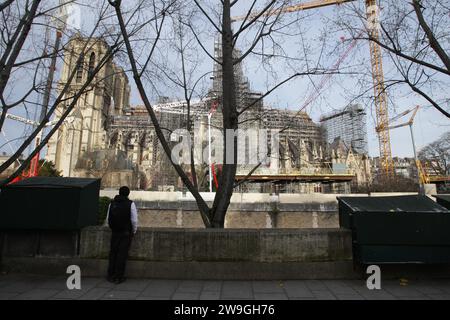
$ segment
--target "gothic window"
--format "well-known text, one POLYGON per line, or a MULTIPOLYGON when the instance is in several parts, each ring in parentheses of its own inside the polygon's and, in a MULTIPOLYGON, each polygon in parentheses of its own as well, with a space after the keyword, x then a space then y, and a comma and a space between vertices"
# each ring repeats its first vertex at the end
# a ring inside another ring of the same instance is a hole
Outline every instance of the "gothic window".
POLYGON ((82 81, 83 74, 84 60, 84 54, 81 54, 79 58, 78 63, 76 69, 76 82, 79 83, 82 81))
POLYGON ((90 56, 88 70, 88 75, 89 77, 92 76, 95 66, 95 54, 93 51, 90 56))

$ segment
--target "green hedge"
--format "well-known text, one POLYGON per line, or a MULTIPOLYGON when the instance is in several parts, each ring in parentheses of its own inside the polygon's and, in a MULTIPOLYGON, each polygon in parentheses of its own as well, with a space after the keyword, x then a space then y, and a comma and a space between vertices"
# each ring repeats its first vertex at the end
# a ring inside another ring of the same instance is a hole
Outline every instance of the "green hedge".
POLYGON ((112 199, 108 197, 100 197, 99 200, 99 206, 98 221, 98 225, 103 225, 105 221, 109 205, 110 204, 112 199))

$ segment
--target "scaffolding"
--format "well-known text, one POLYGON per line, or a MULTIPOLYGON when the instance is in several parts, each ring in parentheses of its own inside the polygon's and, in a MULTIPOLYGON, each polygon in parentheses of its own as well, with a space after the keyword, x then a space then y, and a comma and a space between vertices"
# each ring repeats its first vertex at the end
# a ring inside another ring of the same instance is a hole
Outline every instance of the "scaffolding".
MULTIPOLYGON (((264 107, 261 93, 256 92, 251 89, 248 79, 244 75, 242 64, 236 64, 234 68, 237 110, 240 114, 239 119, 239 129, 266 130, 267 138, 263 143, 268 143, 267 150, 270 154, 272 139, 271 135, 274 130, 279 132, 279 140, 280 160, 275 167, 260 167, 254 174, 284 175, 294 174, 315 177, 322 175, 330 177, 331 169, 324 165, 326 147, 323 130, 321 126, 313 122, 306 112, 268 108, 264 107)), ((142 155, 135 157, 144 169, 146 165, 152 168, 153 188, 171 186, 178 191, 183 187, 175 171, 166 157, 157 138, 154 133, 154 128, 148 116, 147 111, 144 106, 137 106, 124 111, 123 115, 112 116, 110 122, 110 130, 121 130, 124 137, 125 132, 134 132, 139 130, 146 133, 141 135, 132 141, 138 142, 141 148, 146 147, 151 150, 147 163, 142 161, 142 155)), ((222 102, 224 98, 222 94, 222 69, 219 63, 213 65, 212 84, 207 96, 204 100, 192 101, 190 118, 192 122, 199 121, 200 127, 191 126, 191 138, 197 135, 203 143, 202 150, 207 144, 203 138, 208 135, 207 117, 211 119, 211 128, 223 131, 222 102)), ((186 101, 165 102, 152 106, 170 145, 169 133, 173 130, 186 127, 187 113, 187 106, 186 101)), ((283 192, 315 192, 326 191, 322 181, 318 180, 311 181, 299 179, 289 180, 279 183, 269 183, 283 192)), ((255 164, 241 164, 237 167, 238 175, 245 175, 254 168, 255 164)), ((240 188, 249 188, 262 191, 272 187, 261 182, 257 182, 240 188)), ((223 58, 220 40, 216 40, 214 45, 215 59, 219 62, 223 58)), ((348 182, 353 177, 349 176, 346 181, 325 181, 333 190, 348 182)), ((243 146, 238 142, 238 155, 249 154, 250 141, 243 146)), ((198 174, 208 175, 208 166, 204 166, 205 161, 200 168, 196 165, 198 174)), ((239 57, 240 51, 235 49, 233 55, 239 57)), ((215 145, 215 152, 220 151, 222 146, 215 145)))
POLYGON ((367 132, 366 119, 366 114, 364 109, 360 105, 356 104, 357 105, 350 105, 342 110, 331 113, 324 116, 320 119, 324 130, 327 142, 331 144, 335 139, 339 138, 343 141, 355 151, 360 154, 368 154, 367 132))

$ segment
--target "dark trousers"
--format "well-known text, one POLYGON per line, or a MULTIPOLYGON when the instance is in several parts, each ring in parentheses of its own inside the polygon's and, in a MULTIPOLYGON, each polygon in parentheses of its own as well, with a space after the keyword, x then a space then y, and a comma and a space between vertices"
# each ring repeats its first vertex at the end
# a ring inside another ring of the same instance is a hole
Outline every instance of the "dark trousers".
POLYGON ((116 279, 124 277, 129 248, 131 243, 132 236, 130 232, 112 232, 109 258, 108 277, 116 279))

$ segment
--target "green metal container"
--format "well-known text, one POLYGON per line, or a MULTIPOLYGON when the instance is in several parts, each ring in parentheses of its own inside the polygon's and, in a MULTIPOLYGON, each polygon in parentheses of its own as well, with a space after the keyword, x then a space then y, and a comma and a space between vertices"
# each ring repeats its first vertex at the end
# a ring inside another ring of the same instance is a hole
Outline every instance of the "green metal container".
POLYGON ((34 177, 3 187, 0 193, 0 230, 77 230, 90 225, 96 225, 97 221, 99 202, 100 179, 80 178, 40 177, 34 177))
POLYGON ((341 227, 352 229, 353 252, 355 261, 366 264, 377 263, 450 263, 450 212, 446 209, 425 196, 414 195, 412 196, 378 197, 338 197, 341 227))
POLYGON ((436 198, 436 202, 442 206, 448 209, 450 209, 450 195, 448 194, 441 194, 432 196, 436 198))

